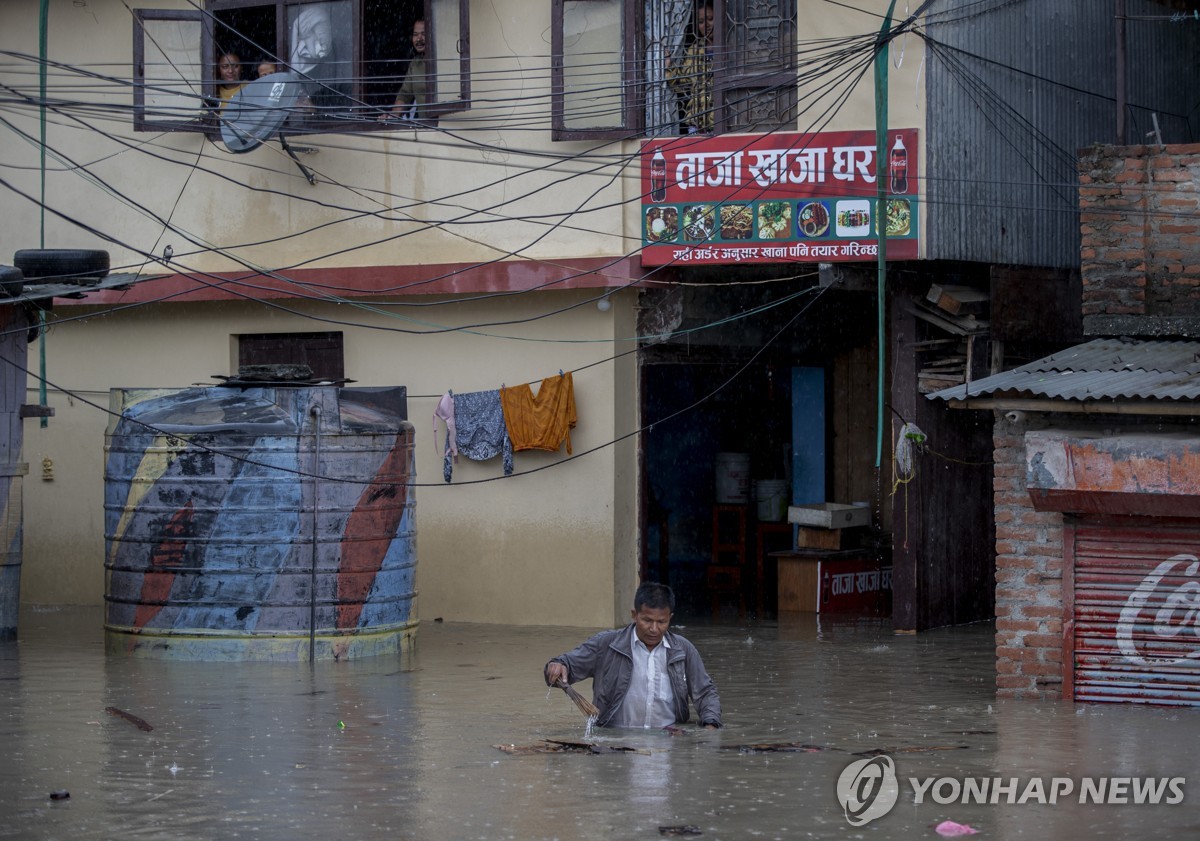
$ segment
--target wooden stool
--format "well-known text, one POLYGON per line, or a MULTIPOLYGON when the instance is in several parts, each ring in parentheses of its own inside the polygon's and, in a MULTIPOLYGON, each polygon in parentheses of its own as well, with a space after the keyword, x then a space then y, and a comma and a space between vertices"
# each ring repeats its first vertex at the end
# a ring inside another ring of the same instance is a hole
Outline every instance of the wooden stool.
POLYGON ((745 565, 747 537, 747 505, 718 504, 713 506, 712 541, 712 564, 717 565, 735 565, 739 567, 745 565))

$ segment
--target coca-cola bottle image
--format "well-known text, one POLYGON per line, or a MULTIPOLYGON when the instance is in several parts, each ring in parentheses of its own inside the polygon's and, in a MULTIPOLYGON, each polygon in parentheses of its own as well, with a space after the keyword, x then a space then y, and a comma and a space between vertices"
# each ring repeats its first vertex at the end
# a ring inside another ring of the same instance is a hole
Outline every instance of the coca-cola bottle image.
POLYGON ((660 147, 656 147, 651 163, 651 201, 656 202, 663 202, 666 197, 666 162, 660 147))
POLYGON ((901 135, 897 135, 890 154, 889 166, 890 182, 890 193, 898 195, 908 194, 907 161, 907 151, 901 135))

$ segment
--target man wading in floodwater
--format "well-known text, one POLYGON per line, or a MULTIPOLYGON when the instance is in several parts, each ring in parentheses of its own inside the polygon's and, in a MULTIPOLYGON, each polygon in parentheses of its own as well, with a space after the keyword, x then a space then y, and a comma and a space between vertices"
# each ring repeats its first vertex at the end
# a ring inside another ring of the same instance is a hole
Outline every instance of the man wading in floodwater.
POLYGON ((708 729, 721 727, 721 711, 718 692, 693 644, 668 630, 674 606, 674 593, 665 585, 647 582, 637 588, 631 613, 633 622, 624 628, 599 633, 572 650, 549 661, 543 670, 547 685, 571 684, 589 677, 593 679, 593 702, 599 710, 596 723, 601 726, 660 728, 689 721, 689 700, 695 705, 699 724, 708 729))

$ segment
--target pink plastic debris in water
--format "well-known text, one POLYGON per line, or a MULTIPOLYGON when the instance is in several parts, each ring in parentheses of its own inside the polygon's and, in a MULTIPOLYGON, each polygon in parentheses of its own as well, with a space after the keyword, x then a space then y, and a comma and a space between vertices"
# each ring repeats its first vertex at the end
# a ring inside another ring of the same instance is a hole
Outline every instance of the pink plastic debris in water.
POLYGON ((951 837, 978 834, 978 830, 968 825, 962 824, 947 820, 940 823, 935 827, 935 831, 940 835, 946 837, 951 837))

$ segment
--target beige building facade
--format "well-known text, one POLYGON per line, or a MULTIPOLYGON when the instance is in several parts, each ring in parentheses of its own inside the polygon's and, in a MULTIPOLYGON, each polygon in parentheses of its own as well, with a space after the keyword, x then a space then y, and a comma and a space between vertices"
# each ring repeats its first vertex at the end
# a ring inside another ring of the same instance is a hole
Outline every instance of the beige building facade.
MULTIPOLYGON (((55 304, 39 342, 31 345, 28 402, 36 402, 44 378, 53 418, 25 420, 24 553, 22 600, 30 604, 97 604, 104 596, 104 448, 110 389, 211 384, 236 372, 241 336, 340 332, 346 376, 362 386, 405 385, 417 442, 418 608, 420 619, 591 626, 623 622, 639 575, 640 376, 637 352, 639 292, 680 276, 668 269, 646 277, 641 268, 640 133, 616 141, 551 139, 550 4, 470 4, 470 106, 424 127, 375 125, 290 137, 314 185, 272 136, 255 150, 236 155, 210 133, 133 130, 136 24, 124 4, 49 2, 47 108, 10 109, 0 150, 3 253, 31 247, 105 248, 115 270, 167 276, 55 304), (445 484, 431 416, 440 395, 539 381, 560 371, 573 371, 579 423, 570 435, 574 453, 517 453, 515 476, 503 479, 499 461, 460 461, 445 484)), ((914 37, 892 69, 890 124, 921 129, 920 42, 914 37)), ((802 40, 863 35, 879 28, 878 16, 822 4, 820 16, 803 16, 802 40)), ((40 40, 35 6, 0 10, 2 49, 28 54, 40 40)), ((875 126, 869 71, 822 130, 864 130, 875 126)), ((454 50, 458 6, 434 1, 431 22, 440 62, 454 50)), ((13 85, 36 96, 38 61, 33 57, 2 72, 13 85)), ((189 3, 145 3, 160 10, 191 11, 189 3)), ((234 4, 209 3, 214 13, 234 4)))

